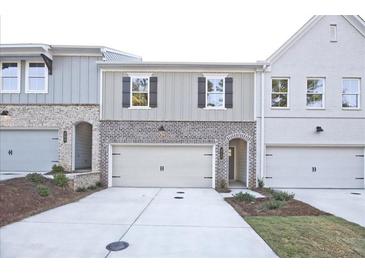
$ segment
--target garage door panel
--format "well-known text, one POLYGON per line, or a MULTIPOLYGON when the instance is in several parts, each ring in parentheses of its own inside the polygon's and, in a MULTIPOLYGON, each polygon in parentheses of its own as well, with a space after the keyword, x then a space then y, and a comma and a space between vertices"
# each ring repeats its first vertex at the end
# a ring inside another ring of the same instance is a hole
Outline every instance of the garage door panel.
POLYGON ((51 170, 52 165, 58 163, 58 134, 57 130, 0 130, 0 171, 10 172, 25 171, 47 171, 51 170))
POLYGON ((127 186, 150 187, 211 187, 212 167, 212 146, 169 146, 116 146, 113 148, 112 179, 113 186, 127 186))
POLYGON ((361 147, 356 148, 336 147, 268 147, 266 157, 266 185, 272 187, 285 187, 289 188, 293 187, 320 188, 364 188, 364 158, 360 156, 364 153, 361 147))

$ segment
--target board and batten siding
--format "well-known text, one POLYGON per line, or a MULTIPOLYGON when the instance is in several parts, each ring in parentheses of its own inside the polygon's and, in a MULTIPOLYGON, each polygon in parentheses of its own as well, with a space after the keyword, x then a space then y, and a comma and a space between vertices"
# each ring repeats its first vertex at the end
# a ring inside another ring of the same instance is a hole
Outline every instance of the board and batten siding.
POLYGON ((96 61, 100 60, 100 57, 84 56, 55 56, 53 59, 53 71, 52 75, 48 75, 48 93, 43 94, 39 93, 25 93, 25 73, 26 61, 42 61, 41 58, 18 57, 16 58, 2 58, 3 63, 8 60, 14 61, 21 60, 21 88, 20 93, 9 94, 7 93, 0 93, 0 104, 99 104, 98 77, 98 73, 96 61))
POLYGON ((152 73, 152 76, 158 77, 157 100, 157 107, 149 109, 130 109, 122 107, 122 81, 123 77, 127 77, 128 73, 117 71, 103 71, 102 96, 102 120, 119 120, 182 121, 254 121, 254 82, 255 74, 250 72, 242 72, 228 73, 228 77, 233 77, 233 108, 221 110, 203 109, 198 107, 198 77, 204 77, 203 73, 197 72, 162 72, 152 73))

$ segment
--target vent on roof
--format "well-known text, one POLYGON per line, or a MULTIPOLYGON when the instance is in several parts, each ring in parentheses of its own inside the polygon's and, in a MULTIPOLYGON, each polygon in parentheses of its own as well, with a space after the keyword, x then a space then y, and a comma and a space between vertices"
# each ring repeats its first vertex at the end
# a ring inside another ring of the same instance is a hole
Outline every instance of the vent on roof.
POLYGON ((337 25, 335 24, 331 24, 330 27, 330 42, 337 42, 337 25))

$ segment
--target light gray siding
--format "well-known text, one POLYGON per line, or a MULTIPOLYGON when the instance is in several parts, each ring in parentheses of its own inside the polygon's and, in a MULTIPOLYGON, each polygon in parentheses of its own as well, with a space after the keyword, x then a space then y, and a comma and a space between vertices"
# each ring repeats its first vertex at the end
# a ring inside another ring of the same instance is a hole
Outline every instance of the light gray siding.
POLYGON ((17 57, 18 58, 2 57, 2 61, 9 60, 21 60, 21 90, 19 94, 4 94, 0 93, 0 104, 99 104, 98 81, 98 73, 96 61, 100 60, 102 57, 74 56, 54 56, 53 61, 53 74, 48 76, 48 93, 44 94, 29 94, 25 93, 25 62, 31 60, 43 61, 41 58, 17 57))
POLYGON ((75 169, 84 169, 91 168, 92 150, 92 127, 90 124, 86 123, 81 123, 76 126, 75 143, 75 169))
POLYGON ((194 72, 158 72, 151 75, 158 77, 157 102, 157 108, 139 110, 135 109, 122 108, 122 78, 129 74, 118 71, 108 71, 103 73, 102 120, 161 120, 184 121, 250 121, 254 120, 254 82, 255 74, 250 72, 240 73, 228 73, 228 77, 233 77, 233 108, 224 110, 208 110, 198 108, 198 77, 202 77, 204 73, 194 72))

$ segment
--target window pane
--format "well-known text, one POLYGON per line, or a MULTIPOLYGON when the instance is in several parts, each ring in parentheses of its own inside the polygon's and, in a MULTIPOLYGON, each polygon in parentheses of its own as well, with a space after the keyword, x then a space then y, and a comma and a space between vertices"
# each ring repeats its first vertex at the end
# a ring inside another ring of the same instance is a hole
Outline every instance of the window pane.
POLYGON ((149 78, 132 78, 132 91, 135 92, 148 92, 148 82, 149 78))
POLYGON ((146 93, 133 93, 132 98, 132 106, 148 106, 148 94, 146 93))
POLYGON ((324 87, 324 80, 322 79, 308 79, 307 82, 307 93, 323 93, 324 87))
POLYGON ((29 77, 45 77, 46 73, 46 68, 44 63, 29 63, 29 77))
POLYGON ((224 90, 223 89, 224 85, 223 80, 222 78, 218 79, 208 79, 207 82, 207 91, 210 92, 216 92, 223 93, 224 90))
POLYGON ((322 108, 323 106, 322 94, 308 94, 307 97, 307 107, 314 108, 322 108))
POLYGON ((2 78, 2 90, 13 91, 18 89, 17 84, 18 86, 18 79, 16 78, 2 78))
POLYGON ((272 94, 272 107, 287 107, 287 94, 272 94))
POLYGON ((29 90, 34 91, 41 91, 45 90, 45 79, 43 78, 29 78, 29 90))
POLYGON ((343 95, 342 98, 342 107, 347 108, 357 108, 358 106, 358 95, 343 95))
POLYGON ((207 107, 223 107, 223 100, 224 102, 223 94, 208 94, 207 97, 207 107))
POLYGON ((272 92, 280 92, 287 93, 288 91, 288 79, 272 79, 272 92))
POLYGON ((343 79, 343 93, 346 94, 358 94, 359 92, 359 80, 357 79, 343 79))
POLYGON ((2 76, 5 77, 16 77, 18 76, 18 72, 17 63, 2 63, 2 76))

